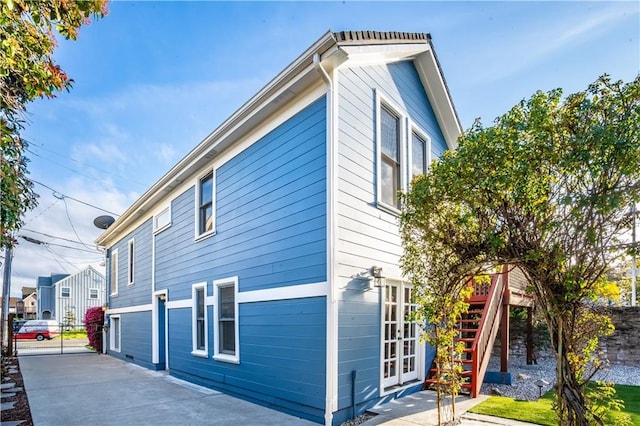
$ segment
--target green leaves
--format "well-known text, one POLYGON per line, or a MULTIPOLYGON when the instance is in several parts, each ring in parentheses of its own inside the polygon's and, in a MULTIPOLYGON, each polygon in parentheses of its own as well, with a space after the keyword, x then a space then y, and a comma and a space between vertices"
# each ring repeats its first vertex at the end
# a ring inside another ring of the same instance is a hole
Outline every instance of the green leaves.
POLYGON ((632 202, 640 202, 640 76, 630 83, 612 82, 605 74, 584 91, 562 98, 562 91, 536 92, 530 99, 522 101, 496 120, 493 126, 485 127, 478 121, 458 140, 458 151, 447 153, 431 167, 428 175, 414 181, 410 192, 402 197, 401 233, 404 249, 402 264, 404 272, 417 285, 423 287, 424 300, 432 304, 429 313, 439 322, 446 324, 445 311, 457 308, 456 301, 442 296, 448 293, 459 297, 462 279, 492 265, 507 263, 520 267, 525 273, 551 328, 561 326, 567 339, 559 355, 572 361, 575 384, 594 350, 598 335, 606 330, 585 328, 586 301, 603 292, 601 279, 612 259, 619 255, 616 246, 631 226, 626 214, 632 202))
POLYGON ((76 40, 78 28, 88 23, 89 16, 102 17, 108 12, 106 0, 73 1, 59 0, 1 0, 0 5, 0 98, 1 142, 2 158, 0 180, 0 248, 14 245, 10 234, 20 227, 22 214, 36 206, 36 196, 27 177, 27 160, 24 155, 25 144, 19 135, 24 126, 24 116, 27 104, 38 97, 54 97, 58 91, 70 89, 72 81, 60 67, 53 62, 52 55, 56 44, 52 29, 56 29, 65 38, 76 40))

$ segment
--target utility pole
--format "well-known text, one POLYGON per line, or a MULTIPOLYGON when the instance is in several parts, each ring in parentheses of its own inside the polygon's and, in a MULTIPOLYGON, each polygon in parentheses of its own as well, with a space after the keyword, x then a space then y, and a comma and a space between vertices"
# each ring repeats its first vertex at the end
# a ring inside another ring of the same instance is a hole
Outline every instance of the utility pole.
POLYGON ((8 325, 8 318, 10 297, 11 277, 12 249, 9 247, 5 249, 5 260, 4 265, 2 297, 3 297, 2 316, 0 324, 0 342, 4 352, 5 344, 6 328, 8 325))

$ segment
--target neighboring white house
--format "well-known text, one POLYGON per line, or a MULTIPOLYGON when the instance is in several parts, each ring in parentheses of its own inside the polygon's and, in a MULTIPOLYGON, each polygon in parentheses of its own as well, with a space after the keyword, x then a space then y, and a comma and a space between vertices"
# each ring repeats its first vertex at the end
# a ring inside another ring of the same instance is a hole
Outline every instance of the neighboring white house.
MULTIPOLYGON (((39 286, 40 293, 38 297, 38 302, 41 307, 45 305, 53 307, 50 318, 57 320, 61 324, 66 324, 70 325, 83 324, 86 309, 97 306, 103 306, 105 302, 105 277, 90 266, 51 284, 50 291, 45 291, 39 286)), ((42 316, 42 311, 38 313, 42 316)))

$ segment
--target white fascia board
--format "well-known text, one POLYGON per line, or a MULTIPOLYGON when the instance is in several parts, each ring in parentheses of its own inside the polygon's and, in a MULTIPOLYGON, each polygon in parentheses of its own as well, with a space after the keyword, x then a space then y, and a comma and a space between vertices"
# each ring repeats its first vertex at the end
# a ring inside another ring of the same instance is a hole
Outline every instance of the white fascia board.
MULTIPOLYGON (((278 103, 278 98, 286 94, 291 83, 301 79, 313 72, 315 79, 321 79, 316 73, 312 62, 313 54, 318 53, 323 54, 337 43, 332 32, 328 31, 324 35, 233 114, 181 160, 168 172, 148 190, 107 229, 95 241, 96 245, 108 247, 125 228, 133 221, 142 217, 146 219, 149 214, 148 210, 164 197, 193 173, 195 169, 199 169, 204 161, 208 161, 216 155, 215 148, 223 143, 228 138, 237 133, 249 120, 271 103, 278 103)), ((288 95, 295 96, 296 92, 289 92, 288 95)))
POLYGON ((414 60, 415 65, 430 102, 442 131, 449 149, 454 150, 457 148, 457 140, 462 132, 462 128, 457 116, 443 77, 438 66, 434 53, 432 49, 428 50, 417 56, 414 60))

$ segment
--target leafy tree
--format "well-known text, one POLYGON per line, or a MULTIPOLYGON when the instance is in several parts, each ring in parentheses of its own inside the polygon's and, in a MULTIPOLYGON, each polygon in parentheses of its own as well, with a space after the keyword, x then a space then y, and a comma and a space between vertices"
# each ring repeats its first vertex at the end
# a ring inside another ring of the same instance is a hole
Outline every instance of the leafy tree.
POLYGON ((478 121, 460 138, 458 150, 445 153, 439 161, 431 165, 429 175, 417 178, 404 200, 401 228, 405 255, 404 270, 416 285, 425 285, 429 268, 444 268, 459 277, 476 273, 478 268, 506 263, 522 268, 548 324, 557 358, 557 411, 561 424, 585 425, 591 422, 602 424, 602 417, 589 398, 585 385, 599 364, 593 355, 599 336, 613 330, 607 317, 590 309, 591 301, 602 293, 603 278, 622 240, 622 235, 630 229, 628 206, 640 198, 640 76, 630 83, 614 82, 604 75, 584 91, 562 98, 562 91, 539 92, 521 102, 486 128, 478 121), (429 262, 445 260, 444 266, 435 266, 429 262))
POLYGON ((76 325, 76 317, 74 312, 72 308, 67 308, 63 319, 63 324, 66 330, 69 330, 76 325))
POLYGON ((51 56, 57 44, 53 29, 67 39, 76 40, 79 28, 88 24, 91 16, 98 18, 107 15, 107 0, 72 1, 68 0, 0 0, 0 144, 2 152, 2 161, 0 165, 0 247, 9 247, 15 244, 10 234, 21 226, 21 216, 37 204, 32 182, 27 177, 27 159, 24 153, 27 144, 20 134, 24 127, 24 116, 27 104, 37 98, 52 98, 61 90, 70 90, 72 81, 51 56))

